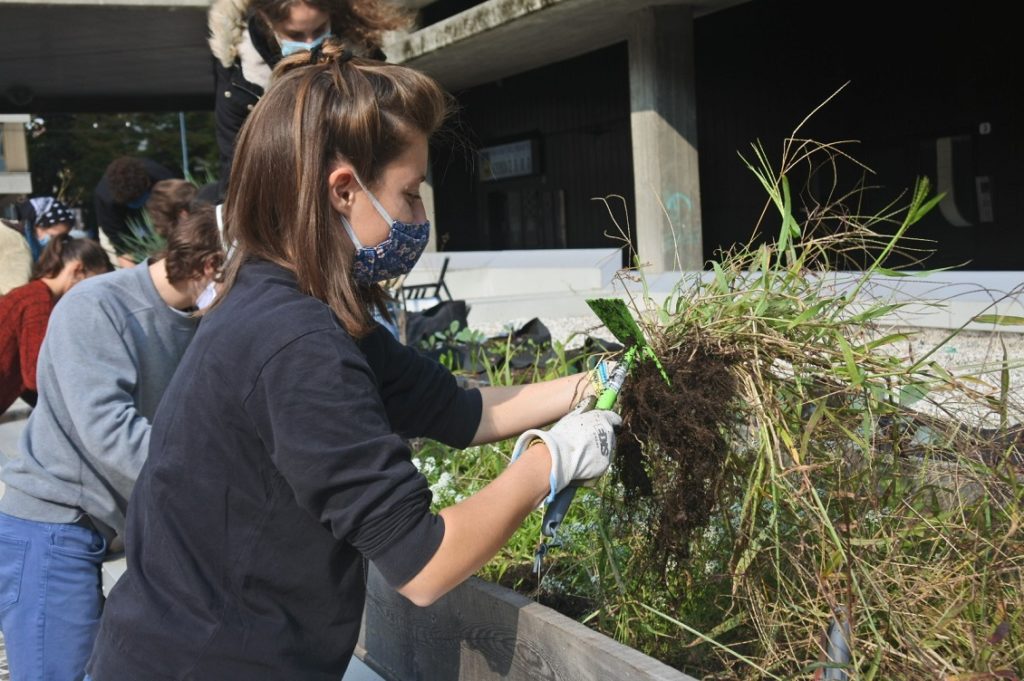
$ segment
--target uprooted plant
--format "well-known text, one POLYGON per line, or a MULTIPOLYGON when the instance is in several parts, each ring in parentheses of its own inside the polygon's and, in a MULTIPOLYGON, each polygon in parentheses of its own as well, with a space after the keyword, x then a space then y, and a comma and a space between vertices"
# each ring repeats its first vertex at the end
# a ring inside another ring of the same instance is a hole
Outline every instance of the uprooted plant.
MULTIPOLYGON (((919 180, 905 206, 890 205, 879 214, 863 215, 850 203, 867 189, 802 205, 805 217, 798 221, 788 179, 799 165, 834 165, 846 157, 841 147, 792 138, 787 143, 780 171, 773 171, 760 146, 750 166, 782 220, 778 238, 733 249, 712 263, 712 273, 683 277, 667 300, 639 299, 633 305, 673 384, 669 388, 652 365, 638 365, 621 398, 625 425, 615 464, 621 488, 608 488, 607 505, 620 531, 647 531, 630 564, 665 585, 657 604, 640 603, 652 616, 683 630, 690 641, 661 656, 705 674, 715 669, 722 678, 815 678, 826 670, 856 679, 1011 678, 1024 667, 1024 536, 1022 532, 1021 431, 1008 416, 1021 413, 1009 395, 1007 358, 994 378, 953 376, 928 355, 911 360, 897 349, 908 333, 886 333, 882 321, 899 314, 901 304, 878 293, 906 272, 888 264, 899 254, 904 263, 918 263, 925 250, 907 233, 942 197, 929 197, 928 180, 919 180), (835 268, 852 262, 863 269, 841 275, 835 268), (830 627, 842 644, 829 646, 830 627)), ((621 592, 619 607, 635 595, 621 592)))
MULTIPOLYGON (((912 228, 938 202, 922 179, 905 198, 876 210, 864 209, 865 184, 840 193, 839 164, 855 164, 841 144, 818 144, 792 135, 775 170, 760 145, 748 165, 769 196, 766 212, 751 243, 720 253, 708 272, 685 274, 665 300, 648 294, 641 271, 623 274, 636 316, 672 382, 668 386, 653 363, 639 362, 625 386, 619 402, 625 421, 614 470, 597 493, 580 495, 560 531, 561 546, 548 561, 542 583, 529 576, 532 551, 539 536, 537 513, 483 573, 529 593, 625 643, 702 678, 1013 679, 1024 669, 1024 486, 1021 482, 1024 433, 1009 377, 1014 363, 1004 354, 993 372, 954 376, 937 361, 937 347, 914 357, 903 348, 912 332, 893 322, 904 304, 886 293, 927 256, 927 245, 913 237, 912 228), (791 193, 793 177, 816 175, 818 192, 791 193), (763 234, 778 223, 777 237, 763 234)), ((508 448, 494 445, 462 453, 424 451, 449 496, 472 493, 504 466, 508 448)))

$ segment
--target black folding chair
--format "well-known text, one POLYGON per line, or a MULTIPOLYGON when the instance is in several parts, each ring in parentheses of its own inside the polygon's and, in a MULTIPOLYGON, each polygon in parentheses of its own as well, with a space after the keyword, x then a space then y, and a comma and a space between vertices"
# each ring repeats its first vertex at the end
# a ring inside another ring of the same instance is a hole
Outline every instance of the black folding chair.
MULTIPOLYGON (((437 280, 433 282, 418 284, 402 285, 400 289, 400 299, 405 307, 409 301, 424 301, 435 299, 440 303, 443 299, 441 293, 443 291, 448 300, 454 300, 444 280, 450 257, 445 256, 437 280)), ((415 307, 422 309, 422 303, 416 303, 415 307)))

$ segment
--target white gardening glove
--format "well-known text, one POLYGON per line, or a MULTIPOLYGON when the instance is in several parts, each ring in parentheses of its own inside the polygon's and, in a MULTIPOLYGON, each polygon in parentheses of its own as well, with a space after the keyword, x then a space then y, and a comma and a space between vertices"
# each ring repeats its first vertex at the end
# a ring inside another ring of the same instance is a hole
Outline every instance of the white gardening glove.
POLYGON ((573 482, 584 483, 599 478, 608 469, 615 444, 615 428, 623 422, 618 414, 605 410, 594 410, 581 413, 569 413, 547 431, 532 429, 525 432, 519 437, 513 450, 512 461, 516 460, 534 439, 540 439, 547 445, 552 459, 552 467, 550 475, 550 494, 545 501, 551 504, 557 493, 573 482))

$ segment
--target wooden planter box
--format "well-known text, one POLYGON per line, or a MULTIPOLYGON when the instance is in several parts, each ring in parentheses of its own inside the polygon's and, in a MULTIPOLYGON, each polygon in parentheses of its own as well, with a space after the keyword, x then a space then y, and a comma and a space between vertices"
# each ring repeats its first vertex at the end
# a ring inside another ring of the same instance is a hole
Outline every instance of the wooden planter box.
POLYGON ((473 577, 428 608, 419 608, 392 590, 372 566, 368 573, 366 610, 356 656, 387 681, 490 681, 696 681, 695 679, 508 589, 473 577))

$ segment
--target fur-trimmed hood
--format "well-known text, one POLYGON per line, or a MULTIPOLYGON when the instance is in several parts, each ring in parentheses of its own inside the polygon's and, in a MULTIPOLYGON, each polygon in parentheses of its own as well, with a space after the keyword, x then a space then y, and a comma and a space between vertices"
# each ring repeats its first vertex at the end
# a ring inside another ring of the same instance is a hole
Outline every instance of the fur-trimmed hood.
POLYGON ((209 42, 212 53, 224 68, 231 68, 237 63, 241 66, 242 77, 247 81, 264 89, 268 86, 272 72, 272 67, 268 62, 269 56, 263 55, 255 45, 250 31, 249 0, 215 0, 211 6, 208 16, 209 42))
POLYGON ((247 37, 247 17, 249 6, 249 0, 214 0, 208 13, 209 43, 212 52, 216 59, 226 68, 230 68, 238 57, 240 47, 247 37))
MULTIPOLYGON (((209 44, 213 55, 224 68, 231 68, 241 56, 244 68, 248 52, 255 52, 249 32, 249 17, 251 0, 213 0, 208 15, 209 44)), ((411 14, 383 1, 381 6, 391 8, 383 13, 378 7, 372 14, 360 18, 352 13, 351 8, 341 15, 331 12, 332 28, 334 35, 343 37, 347 45, 358 55, 384 59, 379 43, 384 32, 401 29, 409 25, 411 14)))

